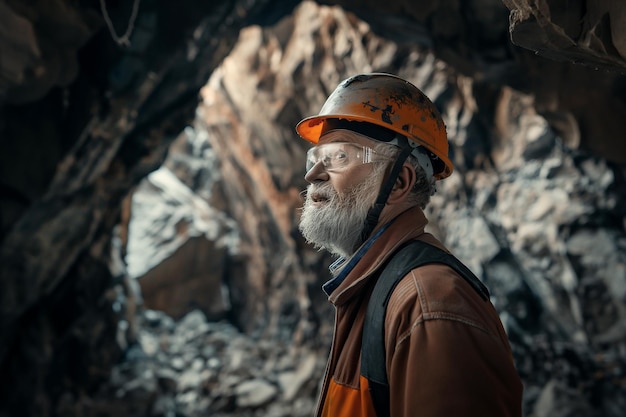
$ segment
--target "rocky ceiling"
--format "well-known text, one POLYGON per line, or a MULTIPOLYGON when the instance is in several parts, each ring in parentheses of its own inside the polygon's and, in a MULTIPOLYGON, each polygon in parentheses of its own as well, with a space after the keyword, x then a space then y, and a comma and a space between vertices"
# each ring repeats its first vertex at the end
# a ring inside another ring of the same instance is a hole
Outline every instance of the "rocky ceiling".
MULTIPOLYGON (((109 0, 0 0, 0 295, 0 362, 4 381, 11 380, 18 387, 30 387, 14 400, 12 391, 0 390, 0 417, 13 407, 22 407, 23 415, 50 415, 50 401, 62 396, 59 382, 48 377, 61 375, 87 392, 104 379, 121 354, 118 344, 120 315, 133 315, 132 290, 113 251, 117 241, 123 247, 129 193, 165 160, 170 145, 193 120, 203 86, 233 48, 243 27, 272 25, 293 11, 300 1, 238 0, 215 2, 140 0, 131 1, 109 0), (124 294, 111 290, 112 282, 122 285, 124 294), (33 399, 25 405, 20 403, 30 391, 33 399)), ((475 94, 489 104, 496 89, 509 88, 526 93, 566 147, 594 154, 619 167, 626 161, 626 3, 613 0, 492 0, 402 1, 388 2, 347 0, 321 3, 343 6, 368 23, 373 33, 400 43, 425 46, 440 60, 474 81, 475 94)), ((488 104, 481 111, 488 115, 496 112, 488 104)), ((303 115, 282 114, 288 121, 303 115)), ((321 76, 314 80, 298 80, 325 84, 321 76)), ((307 108, 299 102, 295 109, 307 108)))
MULTIPOLYGON (((618 133, 624 130, 623 117, 615 116, 626 113, 624 75, 626 71, 626 15, 624 2, 609 0, 552 0, 398 1, 387 3, 370 0, 346 0, 320 3, 344 5, 370 23, 373 29, 418 42, 428 40, 440 58, 476 79, 491 83, 508 84, 535 94, 537 107, 571 146, 581 146, 619 163, 626 161, 626 148, 618 133), (379 16, 396 16, 394 23, 379 16), (601 121, 591 109, 603 114, 601 121)), ((0 5, 0 43, 2 50, 0 61, 0 103, 3 109, 3 119, 10 118, 13 107, 38 102, 52 94, 60 94, 64 113, 85 111, 94 105, 109 106, 112 98, 121 98, 146 72, 155 75, 142 90, 147 91, 163 76, 183 70, 182 55, 167 63, 158 57, 175 55, 182 42, 202 44, 201 37, 211 37, 214 50, 198 52, 213 55, 215 65, 232 44, 237 28, 248 23, 268 23, 291 10, 298 1, 239 1, 173 6, 154 0, 128 2, 91 0, 74 3, 61 0, 28 2, 1 0, 0 5), (80 97, 95 104, 72 107, 78 101, 71 88, 82 82, 93 94, 111 98, 103 100, 80 97), (191 33, 204 18, 211 21, 209 33, 191 33), (132 46, 127 40, 131 33, 134 37, 132 46), (117 42, 106 42, 112 36, 117 42)), ((208 66, 190 75, 185 86, 190 101, 212 68, 208 66)), ((18 134, 5 122, 3 138, 18 134)), ((61 139, 69 146, 71 139, 61 139)))

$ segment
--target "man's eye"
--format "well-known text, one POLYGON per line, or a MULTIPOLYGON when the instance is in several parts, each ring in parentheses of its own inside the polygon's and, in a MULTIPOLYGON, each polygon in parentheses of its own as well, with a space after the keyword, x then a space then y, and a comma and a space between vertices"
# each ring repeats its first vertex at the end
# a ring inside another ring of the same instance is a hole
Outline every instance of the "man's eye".
POLYGON ((333 156, 333 160, 334 162, 339 164, 343 164, 347 163, 348 159, 348 156, 346 152, 342 151, 337 151, 333 156))

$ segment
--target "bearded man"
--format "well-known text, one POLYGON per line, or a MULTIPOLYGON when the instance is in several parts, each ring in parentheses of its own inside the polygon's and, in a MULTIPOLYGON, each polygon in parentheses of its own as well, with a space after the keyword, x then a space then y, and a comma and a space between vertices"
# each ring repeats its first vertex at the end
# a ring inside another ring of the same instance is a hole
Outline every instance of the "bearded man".
POLYGON ((427 220, 423 212, 435 192, 436 181, 451 175, 453 167, 448 157, 448 142, 442 118, 433 103, 414 85, 392 74, 359 74, 343 81, 328 98, 318 115, 304 119, 296 127, 298 135, 315 145, 307 153, 306 179, 309 184, 299 227, 306 241, 339 257, 330 267, 332 277, 323 287, 336 311, 334 337, 315 415, 333 417, 484 416, 521 417, 522 385, 516 370, 507 336, 485 286, 433 236, 425 231, 427 220))

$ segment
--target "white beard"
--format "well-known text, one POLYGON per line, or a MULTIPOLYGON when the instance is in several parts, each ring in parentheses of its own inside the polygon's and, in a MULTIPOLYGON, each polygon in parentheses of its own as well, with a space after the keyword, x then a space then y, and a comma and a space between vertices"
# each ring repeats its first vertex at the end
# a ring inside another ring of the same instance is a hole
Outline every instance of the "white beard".
POLYGON ((317 248, 327 250, 333 254, 349 258, 362 243, 361 235, 368 212, 376 200, 382 179, 383 170, 374 169, 371 175, 360 184, 343 194, 339 195, 328 182, 322 185, 310 184, 307 190, 307 195, 299 225, 299 229, 307 242, 312 244, 317 248), (315 205, 310 196, 315 193, 323 195, 328 200, 319 206, 315 205))

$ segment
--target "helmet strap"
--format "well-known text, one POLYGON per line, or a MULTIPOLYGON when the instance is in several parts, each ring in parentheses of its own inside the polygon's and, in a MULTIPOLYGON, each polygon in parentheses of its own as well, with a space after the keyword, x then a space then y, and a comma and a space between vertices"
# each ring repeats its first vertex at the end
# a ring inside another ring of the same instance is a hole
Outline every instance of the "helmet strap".
POLYGON ((411 147, 405 144, 397 158, 389 175, 385 182, 384 182, 376 201, 373 206, 369 209, 361 235, 361 243, 365 242, 373 231, 378 223, 380 215, 386 203, 396 181, 399 175, 401 169, 404 163, 412 151, 411 147))

